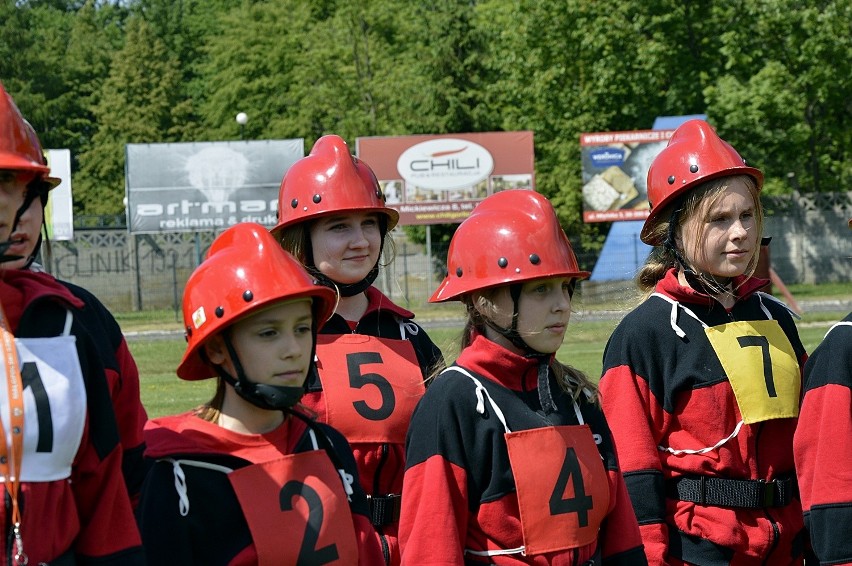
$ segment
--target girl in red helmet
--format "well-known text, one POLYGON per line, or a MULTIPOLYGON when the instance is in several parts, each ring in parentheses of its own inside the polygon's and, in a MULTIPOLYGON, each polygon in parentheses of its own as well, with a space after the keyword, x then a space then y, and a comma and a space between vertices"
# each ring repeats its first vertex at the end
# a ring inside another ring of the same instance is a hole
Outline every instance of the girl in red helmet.
POLYGON ((347 441, 330 426, 314 422, 298 404, 304 394, 306 377, 313 364, 316 329, 333 311, 334 292, 317 284, 294 258, 285 252, 263 226, 244 222, 226 230, 212 244, 206 260, 191 274, 184 291, 183 310, 188 346, 176 374, 185 381, 218 377, 216 393, 209 403, 183 414, 153 419, 146 427, 146 457, 152 461, 137 512, 148 559, 151 564, 356 564, 373 566, 382 560, 377 537, 369 521, 366 497, 357 482, 357 470, 347 441))
MULTIPOLYGON (((133 503, 137 500, 145 472, 143 461, 143 428, 147 420, 147 413, 141 401, 138 369, 120 327, 114 317, 98 298, 87 290, 69 282, 57 279, 56 281, 84 303, 83 307, 75 310, 75 315, 91 336, 98 350, 107 380, 116 418, 122 449, 122 468, 129 494, 133 503)), ((13 243, 7 253, 21 258, 0 264, 0 269, 23 269, 44 273, 44 268, 36 260, 45 243, 49 249, 50 244, 45 223, 45 211, 50 193, 58 179, 50 179, 46 182, 30 184, 30 188, 36 196, 19 217, 15 229, 10 238, 13 243)), ((35 150, 40 154, 43 150, 38 146, 35 150)), ((44 278, 53 277, 45 273, 44 278)), ((31 125, 24 125, 31 130, 31 125)))
MULTIPOLYGON (((831 327, 821 343, 808 358, 804 371, 804 394, 799 423, 794 438, 794 450, 805 521, 816 557, 823 564, 852 564, 852 538, 850 528, 852 524, 852 468, 848 463, 852 450, 852 312, 841 321, 831 327)), ((848 224, 852 229, 852 218, 848 224)))
MULTIPOLYGON (((90 563, 123 565, 144 563, 140 539, 122 475, 120 445, 107 382, 97 349, 77 314, 84 303, 49 276, 24 270, 0 270, 0 335, 3 357, 0 390, 0 466, 5 504, 0 509, 4 545, 0 545, 0 561, 4 564, 65 564, 90 563)), ((27 125, 8 93, 0 86, 0 263, 20 259, 12 233, 32 201, 59 182, 50 177, 35 132, 27 125)))
POLYGON ((800 564, 806 540, 795 478, 792 441, 799 409, 802 366, 806 357, 790 312, 782 303, 756 290, 767 282, 752 276, 758 257, 762 228, 762 208, 758 197, 764 174, 749 166, 705 121, 691 120, 680 126, 649 168, 647 187, 652 208, 641 233, 643 242, 657 247, 638 275, 639 287, 650 296, 618 324, 605 349, 600 385, 604 408, 619 448, 624 473, 650 564, 800 564))
POLYGON ((414 413, 409 430, 400 537, 403 564, 417 565, 442 564, 646 564, 637 524, 618 465, 614 443, 598 402, 596 387, 580 372, 554 359, 563 341, 570 316, 571 298, 576 281, 590 275, 579 269, 573 251, 548 200, 534 191, 510 190, 486 198, 458 228, 450 243, 447 275, 429 301, 463 301, 468 314, 457 361, 434 379, 414 413))
POLYGON ((331 424, 346 436, 353 448, 363 486, 370 499, 372 522, 380 535, 386 564, 399 564, 397 534, 404 466, 404 441, 411 413, 424 390, 424 384, 432 369, 443 365, 442 353, 420 326, 413 322, 413 313, 396 305, 372 285, 378 274, 379 260, 389 232, 398 222, 398 213, 385 205, 384 197, 372 170, 363 162, 351 156, 343 139, 330 134, 319 139, 308 156, 293 164, 283 178, 279 194, 279 224, 272 230, 286 249, 302 260, 310 273, 340 296, 333 316, 321 327, 317 345, 318 373, 310 377, 304 403, 318 415, 318 419, 331 424))

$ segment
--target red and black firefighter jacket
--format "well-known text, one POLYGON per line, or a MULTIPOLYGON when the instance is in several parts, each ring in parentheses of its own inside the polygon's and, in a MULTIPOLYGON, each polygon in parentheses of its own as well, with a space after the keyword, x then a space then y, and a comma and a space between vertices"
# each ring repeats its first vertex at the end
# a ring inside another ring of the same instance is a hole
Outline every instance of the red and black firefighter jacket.
POLYGON ((405 460, 405 437, 413 409, 423 393, 426 381, 434 368, 443 366, 443 354, 423 329, 413 321, 414 313, 396 305, 375 287, 369 287, 366 292, 369 303, 367 310, 354 327, 339 314, 335 314, 320 330, 317 347, 317 372, 308 377, 307 392, 301 402, 316 414, 319 421, 329 423, 346 437, 350 444, 357 464, 362 486, 370 501, 372 522, 380 536, 387 565, 399 565, 399 553, 397 536, 405 460))
MULTIPOLYGON (((23 549, 30 563, 65 563, 111 565, 144 564, 140 539, 121 469, 121 448, 108 385, 97 348, 76 314, 84 304, 48 275, 21 270, 7 270, 0 273, 0 298, 16 341, 24 391, 24 434, 20 492, 18 498, 22 516, 23 549)), ((3 484, 5 505, 0 508, 0 522, 4 535, 0 551, 0 564, 9 564, 15 549, 12 532, 10 498, 3 484)))
POLYGON ((795 488, 793 440, 801 394, 801 369, 807 356, 788 308, 770 296, 755 291, 764 284, 764 280, 734 278, 739 297, 732 309, 725 309, 716 299, 679 284, 674 268, 657 284, 655 292, 620 322, 605 348, 600 386, 604 410, 618 445, 622 467, 650 564, 764 565, 801 563, 806 540, 799 497, 795 488))
POLYGON ((545 413, 541 407, 538 390, 539 360, 515 354, 478 334, 454 364, 434 380, 416 409, 409 429, 400 536, 404 565, 484 564, 605 564, 609 565, 646 564, 634 513, 619 469, 614 444, 601 409, 582 393, 576 402, 556 383, 551 371, 547 378, 557 410, 545 413))
POLYGON ((805 366, 804 388, 805 392, 799 421, 794 440, 795 457, 805 521, 815 554, 822 565, 852 564, 852 313, 841 322, 833 326, 809 358, 805 366))
POLYGON ((251 565, 256 564, 320 564, 374 566, 383 561, 377 536, 369 520, 366 497, 358 484, 354 460, 345 439, 329 426, 318 422, 309 428, 302 419, 290 416, 277 428, 265 434, 241 434, 200 418, 192 412, 150 420, 145 430, 146 457, 151 463, 136 511, 149 564, 251 565))

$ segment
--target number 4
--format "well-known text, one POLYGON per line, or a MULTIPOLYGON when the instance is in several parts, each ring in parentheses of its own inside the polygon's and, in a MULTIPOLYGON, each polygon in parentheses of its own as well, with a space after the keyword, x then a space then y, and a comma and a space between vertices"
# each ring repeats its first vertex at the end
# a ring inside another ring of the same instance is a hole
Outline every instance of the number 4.
POLYGON ((555 487, 550 498, 550 514, 554 515, 577 512, 579 527, 588 527, 588 512, 593 506, 592 496, 586 495, 582 474, 574 448, 568 447, 563 465, 555 487), (573 482, 574 497, 565 500, 564 496, 570 478, 573 482))

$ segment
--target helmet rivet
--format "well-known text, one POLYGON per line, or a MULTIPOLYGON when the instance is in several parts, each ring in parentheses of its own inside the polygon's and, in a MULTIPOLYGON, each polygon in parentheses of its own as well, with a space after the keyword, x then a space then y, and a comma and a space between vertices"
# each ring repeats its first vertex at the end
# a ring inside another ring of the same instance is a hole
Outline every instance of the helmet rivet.
POLYGON ((291 200, 291 207, 295 209, 298 205, 298 199, 295 199, 295 198, 291 200))
POLYGON ((675 183, 675 176, 671 175, 673 176, 669 176, 667 180, 670 185, 675 183))
POLYGON ((242 296, 244 300, 244 301, 249 302, 253 300, 253 294, 251 290, 245 290, 242 296))
POLYGON ((697 164, 692 164, 690 167, 690 172, 693 173, 697 173, 699 168, 697 164))
POLYGON ((463 275, 463 271, 461 267, 457 267, 456 272, 457 277, 461 277, 463 275))
POLYGON ((520 268, 516 268, 515 271, 515 272, 519 274, 521 271, 521 269, 520 268))
POLYGON ((541 261, 539 256, 536 254, 530 254, 529 259, 530 263, 534 265, 538 265, 541 261))
POLYGON ((222 318, 223 317, 225 312, 223 307, 221 306, 217 306, 215 310, 215 314, 218 318, 222 318))
POLYGON ((312 199, 315 204, 319 204, 320 203, 322 199, 321 195, 317 194, 315 194, 312 199))
POLYGON ((304 208, 303 206, 303 211, 307 212, 308 211, 308 207, 306 205, 304 208))
POLYGON ((498 259, 498 266, 502 268, 506 268, 508 265, 508 260, 504 257, 502 257, 498 259))

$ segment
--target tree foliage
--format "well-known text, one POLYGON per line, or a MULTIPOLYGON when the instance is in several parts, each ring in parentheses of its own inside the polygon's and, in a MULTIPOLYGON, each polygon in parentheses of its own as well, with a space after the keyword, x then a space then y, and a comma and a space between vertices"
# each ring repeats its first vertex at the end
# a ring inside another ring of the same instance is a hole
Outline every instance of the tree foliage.
MULTIPOLYGON (((852 167, 850 163, 852 99, 852 5, 847 1, 752 0, 746 3, 649 0, 602 3, 579 0, 434 0, 426 3, 391 0, 125 0, 32 0, 0 3, 0 79, 38 131, 46 147, 67 147, 73 151, 75 211, 88 214, 121 213, 124 193, 124 147, 125 143, 236 139, 241 133, 233 117, 240 111, 250 116, 244 132, 251 139, 302 137, 308 148, 321 134, 339 133, 353 145, 358 136, 522 130, 535 133, 537 188, 552 199, 566 228, 581 245, 594 248, 606 226, 581 224, 580 132, 647 129, 657 116, 706 113, 713 124, 753 164, 766 171, 766 193, 851 190, 852 167)), ((447 240, 455 226, 434 227, 433 241, 447 240)), ((411 235, 422 239, 422 228, 413 228, 411 235)))

